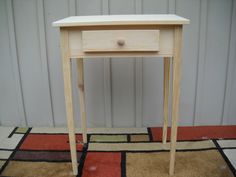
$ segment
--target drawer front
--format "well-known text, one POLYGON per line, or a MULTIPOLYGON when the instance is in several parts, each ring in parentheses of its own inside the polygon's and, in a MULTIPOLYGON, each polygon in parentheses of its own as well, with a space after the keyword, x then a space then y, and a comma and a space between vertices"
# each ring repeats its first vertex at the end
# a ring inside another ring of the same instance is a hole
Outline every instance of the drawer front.
POLYGON ((83 52, 120 52, 118 51, 125 52, 131 52, 135 51, 146 52, 158 52, 159 50, 159 30, 95 30, 93 31, 82 31, 82 42, 83 52))

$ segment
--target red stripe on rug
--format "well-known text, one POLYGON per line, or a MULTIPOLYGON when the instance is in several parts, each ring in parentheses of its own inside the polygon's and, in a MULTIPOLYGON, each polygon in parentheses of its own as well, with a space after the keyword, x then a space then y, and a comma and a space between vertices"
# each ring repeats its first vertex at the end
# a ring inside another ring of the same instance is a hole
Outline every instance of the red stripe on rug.
POLYGON ((107 152, 88 152, 86 156, 86 158, 83 170, 83 177, 120 177, 121 175, 121 153, 107 152))
MULTIPOLYGON (((54 134, 29 134, 24 141, 20 147, 21 150, 70 150, 69 143, 69 139, 68 135, 54 134)), ((76 135, 76 139, 79 141, 82 141, 82 135, 76 135)), ((77 150, 82 150, 82 146, 81 144, 77 144, 77 150)))
MULTIPOLYGON (((211 139, 215 139, 226 138, 224 139, 231 138, 236 138, 236 125, 234 126, 207 126, 183 127, 179 127, 178 130, 178 134, 177 139, 180 140, 194 140, 211 139)), ((153 141, 161 141, 162 139, 162 128, 158 127, 152 127, 151 130, 153 138, 153 141)), ((168 129, 168 134, 167 139, 170 140, 170 126, 168 129)))

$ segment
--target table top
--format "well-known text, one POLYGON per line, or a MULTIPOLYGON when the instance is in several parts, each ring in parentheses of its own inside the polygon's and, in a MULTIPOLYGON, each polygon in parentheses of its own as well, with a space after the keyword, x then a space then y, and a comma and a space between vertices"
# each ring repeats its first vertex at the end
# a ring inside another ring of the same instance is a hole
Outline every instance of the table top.
POLYGON ((83 26, 88 26, 119 25, 179 25, 188 24, 189 20, 185 18, 172 14, 154 14, 152 15, 108 15, 88 16, 73 16, 69 17, 53 22, 53 26, 58 27, 64 27, 83 26))

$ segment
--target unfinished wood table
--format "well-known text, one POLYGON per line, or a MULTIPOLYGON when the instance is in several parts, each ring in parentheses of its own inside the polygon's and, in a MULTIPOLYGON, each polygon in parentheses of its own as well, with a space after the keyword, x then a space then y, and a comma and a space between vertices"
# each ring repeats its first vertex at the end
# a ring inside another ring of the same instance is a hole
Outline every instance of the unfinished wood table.
POLYGON ((170 62, 172 61, 173 76, 172 85, 172 115, 171 136, 170 159, 169 174, 173 176, 174 172, 175 157, 179 108, 181 69, 181 57, 182 35, 182 29, 184 24, 188 24, 190 20, 174 15, 167 14, 165 15, 116 15, 94 16, 76 16, 70 17, 54 22, 53 26, 60 27, 61 48, 61 52, 63 67, 64 83, 65 97, 70 147, 73 172, 76 176, 78 167, 77 161, 75 131, 73 112, 72 89, 71 82, 71 59, 77 59, 78 75, 78 80, 80 107, 81 122, 83 137, 83 142, 87 144, 87 129, 85 105, 84 80, 84 75, 83 62, 84 58, 127 57, 164 57, 164 92, 163 109, 164 113, 163 136, 163 143, 166 143, 168 122, 168 103, 169 91, 170 69, 170 62))

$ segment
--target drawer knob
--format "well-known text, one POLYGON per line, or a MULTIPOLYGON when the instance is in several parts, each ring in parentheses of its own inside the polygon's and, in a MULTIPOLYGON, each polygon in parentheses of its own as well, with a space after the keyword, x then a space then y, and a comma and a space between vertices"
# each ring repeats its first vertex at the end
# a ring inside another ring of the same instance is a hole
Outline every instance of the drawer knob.
POLYGON ((117 43, 119 46, 124 46, 125 42, 125 40, 123 39, 119 39, 118 38, 117 43))

